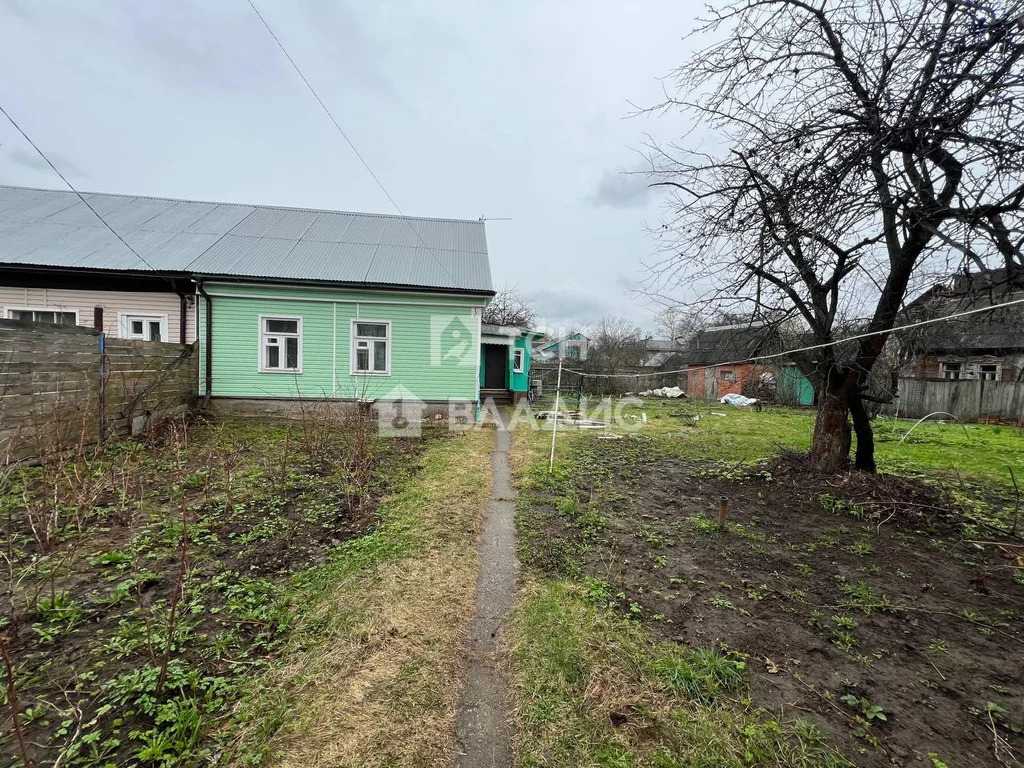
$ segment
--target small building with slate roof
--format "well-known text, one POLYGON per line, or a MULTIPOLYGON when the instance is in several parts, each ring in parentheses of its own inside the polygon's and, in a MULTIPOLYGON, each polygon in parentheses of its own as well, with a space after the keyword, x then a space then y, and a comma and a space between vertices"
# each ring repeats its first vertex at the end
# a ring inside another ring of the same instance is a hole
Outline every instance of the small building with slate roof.
POLYGON ((903 375, 924 380, 964 380, 1019 381, 1024 377, 1024 287, 1007 279, 1005 270, 990 270, 983 272, 958 276, 927 291, 907 306, 914 321, 941 318, 950 319, 914 328, 900 339, 909 362, 903 367, 903 375), (995 307, 1014 301, 1020 302, 1009 306, 995 307))
POLYGON ((669 364, 687 367, 686 388, 688 397, 716 400, 727 394, 750 394, 757 397, 756 391, 770 370, 753 359, 759 355, 779 351, 779 334, 775 328, 763 323, 750 322, 706 328, 695 335, 685 351, 678 354, 669 364))

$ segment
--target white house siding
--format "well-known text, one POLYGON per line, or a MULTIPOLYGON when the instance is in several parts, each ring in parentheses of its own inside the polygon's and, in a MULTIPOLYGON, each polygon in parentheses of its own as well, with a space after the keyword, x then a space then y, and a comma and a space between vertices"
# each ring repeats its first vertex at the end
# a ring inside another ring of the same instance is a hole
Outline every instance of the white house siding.
MULTIPOLYGON (((0 317, 7 318, 7 309, 49 309, 67 312, 78 311, 78 325, 93 327, 94 307, 102 307, 104 330, 109 336, 120 337, 119 313, 167 316, 167 341, 177 343, 180 338, 180 297, 172 292, 101 291, 65 289, 10 287, 0 286, 0 317)), ((189 344, 195 340, 195 310, 190 305, 186 312, 186 340, 189 344)))

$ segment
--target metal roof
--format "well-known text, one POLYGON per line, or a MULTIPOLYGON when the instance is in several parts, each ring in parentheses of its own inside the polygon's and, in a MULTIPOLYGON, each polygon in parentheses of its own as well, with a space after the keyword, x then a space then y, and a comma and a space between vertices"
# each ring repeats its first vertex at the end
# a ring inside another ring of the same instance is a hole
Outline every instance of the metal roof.
POLYGON ((1015 277, 1008 278, 1005 270, 997 269, 974 274, 956 276, 949 285, 937 285, 909 304, 911 318, 915 320, 936 319, 974 310, 974 314, 951 318, 943 322, 917 328, 905 334, 906 344, 919 353, 979 353, 1003 350, 1019 352, 1024 349, 1024 309, 1023 305, 994 306, 1024 299, 1024 293, 1015 277), (994 307, 987 311, 978 311, 990 306, 994 307))
POLYGON ((758 355, 776 351, 779 344, 779 333, 775 328, 761 323, 746 323, 708 328, 697 333, 685 351, 681 352, 678 360, 679 364, 698 365, 711 365, 748 360, 758 355))
POLYGON ((73 192, 0 185, 0 264, 121 271, 185 273, 203 276, 399 286, 481 292, 493 291, 483 221, 440 219, 93 193, 82 194, 117 234, 143 257, 145 264, 113 235, 73 192))

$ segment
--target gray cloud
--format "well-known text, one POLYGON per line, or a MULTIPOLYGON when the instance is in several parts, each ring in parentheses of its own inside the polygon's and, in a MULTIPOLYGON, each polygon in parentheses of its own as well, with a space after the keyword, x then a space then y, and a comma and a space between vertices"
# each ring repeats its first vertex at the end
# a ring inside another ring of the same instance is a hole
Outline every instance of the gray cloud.
POLYGON ((560 327, 592 324, 600 318, 613 312, 613 308, 610 303, 588 291, 576 288, 563 287, 533 289, 527 293, 527 297, 545 323, 551 326, 560 327))
POLYGON ((5 11, 24 19, 30 18, 31 14, 29 3, 22 0, 3 0, 0 4, 0 11, 5 11))
MULTIPOLYGON (((34 151, 28 151, 18 148, 11 151, 8 155, 9 159, 17 164, 34 170, 52 174, 52 168, 34 151)), ((84 172, 69 160, 58 153, 48 152, 50 159, 65 176, 86 179, 90 178, 88 173, 84 172)), ((58 185, 59 180, 55 178, 54 183, 58 185)))
POLYGON ((650 198, 653 190, 649 186, 649 180, 646 175, 638 173, 629 173, 623 167, 612 171, 608 170, 604 171, 598 184, 596 193, 591 199, 592 204, 596 207, 604 206, 621 209, 645 206, 650 198))

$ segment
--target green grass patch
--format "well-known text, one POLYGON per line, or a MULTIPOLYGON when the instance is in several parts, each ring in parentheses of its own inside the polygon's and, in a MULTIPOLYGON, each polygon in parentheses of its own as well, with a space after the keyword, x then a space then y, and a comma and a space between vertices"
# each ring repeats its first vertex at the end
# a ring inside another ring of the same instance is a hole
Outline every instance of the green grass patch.
POLYGON ((509 632, 514 644, 514 686, 518 710, 520 766, 531 768, 541 766, 576 768, 580 766, 625 767, 748 768, 752 766, 790 766, 804 768, 834 768, 851 764, 832 749, 814 725, 802 719, 782 721, 753 706, 745 699, 744 660, 723 649, 695 649, 652 641, 642 627, 595 604, 589 591, 563 579, 529 583, 511 621, 509 632))
POLYGON ((452 754, 452 729, 459 684, 462 639, 472 613, 477 563, 476 543, 480 511, 490 489, 480 479, 487 476, 493 432, 481 429, 459 437, 429 442, 415 477, 379 503, 375 531, 337 546, 327 563, 303 572, 295 581, 294 628, 277 666, 265 674, 239 709, 240 735, 234 745, 233 761, 246 765, 304 766, 317 761, 340 765, 419 765, 435 763, 452 754))
MULTIPOLYGON (((760 411, 700 401, 679 401, 667 402, 648 400, 640 407, 623 408, 626 415, 646 414, 647 422, 639 434, 651 439, 656 450, 688 459, 708 459, 734 465, 738 462, 752 464, 772 458, 782 449, 805 451, 810 450, 815 414, 814 410, 772 406, 760 411)), ((880 417, 873 422, 879 471, 904 475, 922 475, 955 487, 962 481, 972 488, 982 485, 994 486, 1003 493, 1013 490, 1008 467, 1012 467, 1024 486, 1024 434, 1019 428, 995 425, 926 422, 914 427, 915 421, 880 417)))

